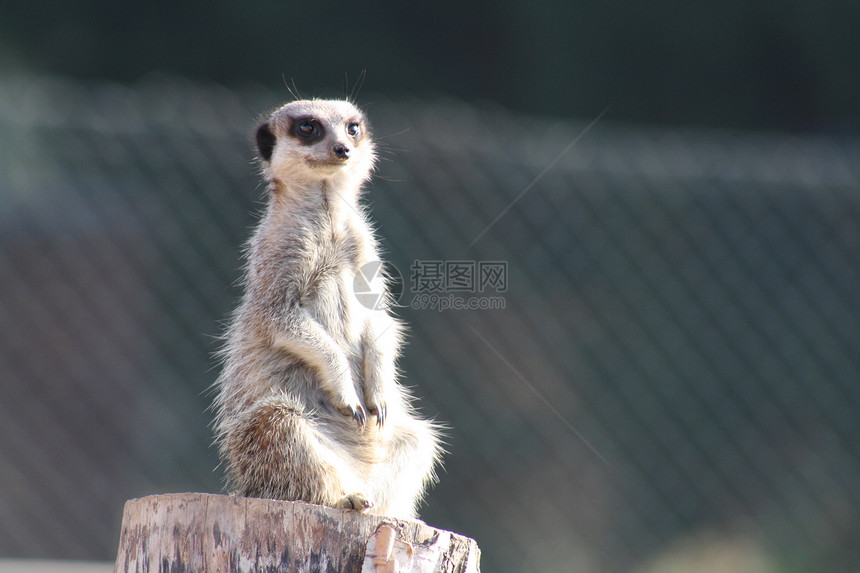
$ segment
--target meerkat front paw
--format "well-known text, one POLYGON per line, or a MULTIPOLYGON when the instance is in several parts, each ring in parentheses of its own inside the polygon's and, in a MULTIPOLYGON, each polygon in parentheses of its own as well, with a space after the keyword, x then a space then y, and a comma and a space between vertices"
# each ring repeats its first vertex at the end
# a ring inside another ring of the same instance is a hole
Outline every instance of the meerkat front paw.
POLYGON ((386 419, 387 413, 387 405, 382 394, 379 392, 367 390, 365 392, 365 401, 367 405, 367 410, 371 415, 375 415, 377 419, 376 421, 379 428, 382 428, 386 419))
POLYGON ((359 429, 363 429, 367 419, 367 413, 359 398, 352 380, 352 376, 346 371, 341 377, 335 377, 339 382, 331 384, 331 389, 333 393, 332 400, 333 404, 343 415, 352 417, 357 424, 359 429))
POLYGON ((337 409, 345 416, 351 416, 355 421, 360 429, 364 427, 367 419, 367 413, 364 407, 359 402, 354 405, 348 405, 337 409))
POLYGON ((359 492, 354 492, 344 496, 337 501, 334 507, 342 509, 353 509, 359 512, 364 512, 376 505, 372 501, 363 494, 359 492))

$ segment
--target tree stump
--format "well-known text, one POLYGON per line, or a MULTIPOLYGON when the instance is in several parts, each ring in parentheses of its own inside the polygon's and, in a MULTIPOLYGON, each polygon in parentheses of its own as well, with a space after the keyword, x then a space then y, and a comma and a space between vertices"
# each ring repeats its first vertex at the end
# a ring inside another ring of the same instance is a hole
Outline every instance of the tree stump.
POLYGON ((404 520, 365 514, 304 503, 197 493, 183 493, 152 496, 130 500, 125 504, 119 549, 115 567, 115 572, 280 572, 425 573, 436 572, 479 573, 480 550, 474 540, 451 532, 433 528, 418 520, 404 520))

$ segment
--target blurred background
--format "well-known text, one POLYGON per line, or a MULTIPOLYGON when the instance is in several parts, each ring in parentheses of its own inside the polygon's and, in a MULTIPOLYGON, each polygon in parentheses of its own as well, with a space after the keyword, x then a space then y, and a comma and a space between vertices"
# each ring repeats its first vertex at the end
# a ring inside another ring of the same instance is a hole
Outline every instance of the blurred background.
POLYGON ((450 424, 445 470, 422 511, 424 521, 477 539, 486 571, 674 572, 679 571, 860 572, 860 159, 860 50, 855 39, 860 7, 856 2, 600 3, 532 2, 412 3, 116 2, 0 2, 0 557, 111 561, 116 554, 123 501, 152 493, 224 490, 209 424, 218 334, 240 294, 241 250, 264 200, 251 138, 259 116, 293 96, 354 97, 369 113, 383 157, 367 198, 390 261, 405 278, 399 313, 412 332, 402 365, 425 414, 450 424), (442 282, 429 287, 430 270, 440 268, 442 282))

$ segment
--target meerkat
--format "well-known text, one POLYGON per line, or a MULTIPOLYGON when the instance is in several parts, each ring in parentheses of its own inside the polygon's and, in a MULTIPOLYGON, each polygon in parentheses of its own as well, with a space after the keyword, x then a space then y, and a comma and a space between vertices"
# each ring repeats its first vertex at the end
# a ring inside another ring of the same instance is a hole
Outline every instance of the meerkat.
POLYGON ((416 506, 433 480, 441 451, 438 425, 415 414, 410 393, 400 384, 396 365, 402 342, 402 326, 385 303, 372 309, 357 301, 353 281, 370 281, 361 288, 388 296, 385 278, 376 273, 368 277, 362 267, 379 262, 378 245, 360 198, 361 187, 369 180, 376 159, 375 148, 365 115, 349 101, 308 100, 291 102, 278 109, 256 129, 256 146, 267 186, 267 205, 246 249, 245 293, 225 335, 222 371, 217 381, 215 432, 232 491, 238 495, 294 500, 404 518, 416 517, 416 506))

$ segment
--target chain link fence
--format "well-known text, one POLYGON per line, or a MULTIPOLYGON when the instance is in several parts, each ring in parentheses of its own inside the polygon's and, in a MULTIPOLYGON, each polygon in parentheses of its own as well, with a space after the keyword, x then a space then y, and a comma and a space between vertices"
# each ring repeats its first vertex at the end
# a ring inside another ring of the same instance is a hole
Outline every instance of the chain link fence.
MULTIPOLYGON (((421 515, 427 522, 477 538, 486 571, 850 571, 860 562, 860 259, 860 146, 856 140, 614 126, 607 116, 594 123, 553 121, 449 101, 398 101, 362 96, 382 150, 381 166, 366 195, 390 262, 404 278, 399 314, 411 327, 403 365, 425 413, 450 424, 445 468, 421 515)), ((124 499, 169 491, 221 491, 221 475, 212 442, 209 387, 217 375, 215 339, 239 295, 240 253, 263 197, 250 139, 258 117, 287 97, 260 89, 236 90, 153 77, 131 88, 18 75, 0 82, 0 556, 113 559, 124 499)))

